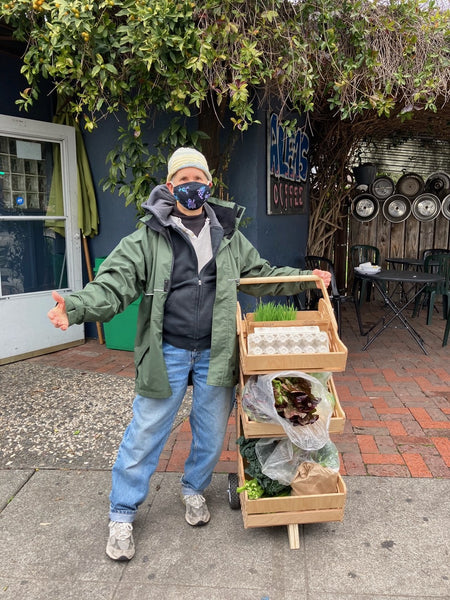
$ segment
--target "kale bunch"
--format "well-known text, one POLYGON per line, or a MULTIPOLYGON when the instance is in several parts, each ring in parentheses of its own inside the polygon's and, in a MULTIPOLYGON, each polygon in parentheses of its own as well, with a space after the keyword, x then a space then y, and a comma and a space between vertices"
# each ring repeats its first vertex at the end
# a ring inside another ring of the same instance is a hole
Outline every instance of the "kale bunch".
POLYGON ((239 446, 240 454, 248 463, 245 469, 245 473, 257 480, 258 483, 264 491, 264 496, 268 497, 289 495, 291 488, 290 486, 286 486, 266 476, 261 470, 261 465, 257 457, 255 447, 258 439, 246 439, 243 435, 236 440, 236 442, 239 446))
POLYGON ((316 408, 320 400, 312 395, 310 382, 300 377, 277 377, 272 380, 272 385, 277 413, 282 417, 290 421, 293 426, 302 425, 308 425, 314 423, 319 417, 316 408))

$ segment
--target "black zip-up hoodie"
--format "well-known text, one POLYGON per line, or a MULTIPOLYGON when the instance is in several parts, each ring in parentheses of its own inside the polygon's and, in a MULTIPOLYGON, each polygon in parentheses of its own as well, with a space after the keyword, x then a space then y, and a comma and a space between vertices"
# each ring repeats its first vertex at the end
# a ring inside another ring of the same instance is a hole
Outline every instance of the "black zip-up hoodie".
POLYGON ((166 238, 173 248, 173 261, 172 270, 165 307, 163 327, 163 339, 174 346, 189 350, 203 350, 209 348, 211 343, 212 314, 216 288, 216 267, 215 258, 223 236, 232 234, 235 226, 236 209, 207 204, 203 205, 210 223, 212 258, 199 273, 196 253, 186 233, 169 220, 177 201, 165 185, 160 185, 153 190, 148 201, 141 206, 154 217, 147 220, 146 225, 166 238))

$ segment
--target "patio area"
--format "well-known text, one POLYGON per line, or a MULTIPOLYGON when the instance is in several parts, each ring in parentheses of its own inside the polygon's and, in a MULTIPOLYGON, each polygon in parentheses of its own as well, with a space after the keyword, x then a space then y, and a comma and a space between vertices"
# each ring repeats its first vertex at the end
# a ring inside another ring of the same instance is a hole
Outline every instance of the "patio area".
MULTIPOLYGON (((428 354, 424 354, 407 330, 394 321, 386 331, 376 339, 366 351, 361 351, 367 339, 360 335, 353 302, 349 301, 342 304, 342 339, 349 351, 346 372, 333 374, 341 404, 346 414, 345 431, 341 434, 333 434, 332 438, 341 453, 341 471, 343 475, 395 477, 450 478, 450 344, 442 348, 445 323, 440 305, 430 326, 426 326, 426 309, 411 321, 422 337, 428 354)), ((84 345, 27 360, 23 362, 129 378, 134 377, 133 356, 131 352, 111 350, 93 340, 88 340, 84 345)), ((190 407, 186 406, 163 452, 159 466, 160 471, 181 472, 190 445, 190 431, 187 416, 190 407)), ((233 416, 229 421, 228 434, 216 472, 234 472, 236 468, 236 424, 233 416)), ((363 313, 366 324, 375 321, 381 314, 383 307, 378 298, 365 305, 363 313)), ((124 402, 131 402, 131 398, 124 398, 124 402)))

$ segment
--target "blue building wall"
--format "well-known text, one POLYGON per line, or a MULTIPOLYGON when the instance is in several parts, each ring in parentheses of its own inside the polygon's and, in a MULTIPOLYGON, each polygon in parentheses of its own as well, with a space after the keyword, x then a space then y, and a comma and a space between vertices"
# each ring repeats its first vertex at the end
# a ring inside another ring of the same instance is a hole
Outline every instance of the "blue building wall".
POLYGON ((107 176, 109 167, 106 163, 106 156, 116 143, 120 124, 115 118, 111 118, 106 121, 102 122, 97 130, 91 134, 83 133, 86 150, 89 158, 92 176, 95 185, 100 225, 99 226, 99 235, 88 240, 93 263, 95 257, 102 257, 108 255, 120 239, 134 231, 136 227, 137 217, 134 205, 125 206, 124 196, 119 196, 117 192, 103 191, 102 180, 107 176))
POLYGON ((49 93, 49 87, 46 81, 44 80, 41 88, 43 92, 42 99, 39 103, 35 105, 27 112, 21 111, 15 103, 20 97, 19 92, 28 86, 26 80, 20 73, 21 63, 20 59, 10 55, 5 55, 0 52, 0 80, 2 84, 0 87, 0 113, 5 115, 50 122, 54 113, 53 98, 49 93))
MULTIPOLYGON (((286 265, 302 267, 306 246, 308 222, 308 209, 304 215, 267 215, 267 146, 265 120, 265 112, 261 110, 258 117, 263 125, 251 127, 235 146, 229 169, 229 186, 230 198, 246 208, 243 232, 255 246, 263 257, 278 266, 286 265)), ((102 190, 101 180, 107 175, 106 156, 115 144, 119 123, 115 117, 105 121, 91 134, 83 134, 96 190, 100 222, 99 236, 88 240, 92 265, 97 257, 106 256, 122 237, 134 231, 136 224, 136 212, 134 206, 125 207, 124 198, 116 193, 102 190)), ((20 61, 10 56, 0 56, 0 76, 2 81, 8 83, 0 88, 0 114, 50 121, 54 112, 54 103, 51 95, 44 93, 36 106, 28 113, 20 112, 15 104, 20 92, 26 86, 24 78, 20 74, 20 61)), ((151 146, 156 140, 158 131, 149 129, 144 135, 151 146)), ((251 309, 254 303, 248 296, 244 295, 243 309, 251 309)), ((87 325, 87 336, 96 336, 95 326, 87 325)), ((164 129, 166 118, 158 124, 164 129)), ((86 271, 83 276, 87 282, 86 271)))
POLYGON ((304 214, 272 215, 267 215, 267 162, 268 146, 266 128, 266 111, 260 110, 257 116, 262 125, 252 127, 236 146, 230 165, 230 190, 232 199, 246 207, 246 216, 249 221, 244 231, 249 239, 257 248, 262 256, 267 259, 273 264, 279 266, 285 265, 302 266, 305 253, 308 227, 308 206, 304 214))

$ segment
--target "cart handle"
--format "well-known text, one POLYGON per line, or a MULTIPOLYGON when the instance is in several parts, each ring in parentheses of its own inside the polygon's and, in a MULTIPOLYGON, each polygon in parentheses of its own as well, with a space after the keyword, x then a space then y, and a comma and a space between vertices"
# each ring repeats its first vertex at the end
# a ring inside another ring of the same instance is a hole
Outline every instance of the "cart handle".
POLYGON ((237 328, 237 336, 240 336, 241 332, 242 314, 241 308, 239 302, 237 302, 236 320, 237 328))
MULTIPOLYGON (((337 323, 327 289, 322 279, 316 275, 311 274, 309 275, 275 276, 271 277, 254 277, 242 278, 237 281, 238 285, 249 284, 272 284, 288 282, 299 282, 314 281, 318 283, 318 287, 322 292, 323 299, 329 308, 332 321, 332 325, 337 332, 337 323)), ((242 315, 240 311, 239 302, 238 304, 238 308, 237 319, 239 324, 240 322, 239 317, 242 318, 242 315)), ((238 326, 238 336, 240 329, 240 324, 238 326)))
POLYGON ((285 276, 263 277, 256 277, 242 278, 238 280, 238 285, 249 284, 270 284, 294 282, 299 282, 314 281, 319 283, 319 288, 322 292, 325 299, 329 295, 322 279, 316 275, 310 274, 312 275, 299 275, 285 276))

